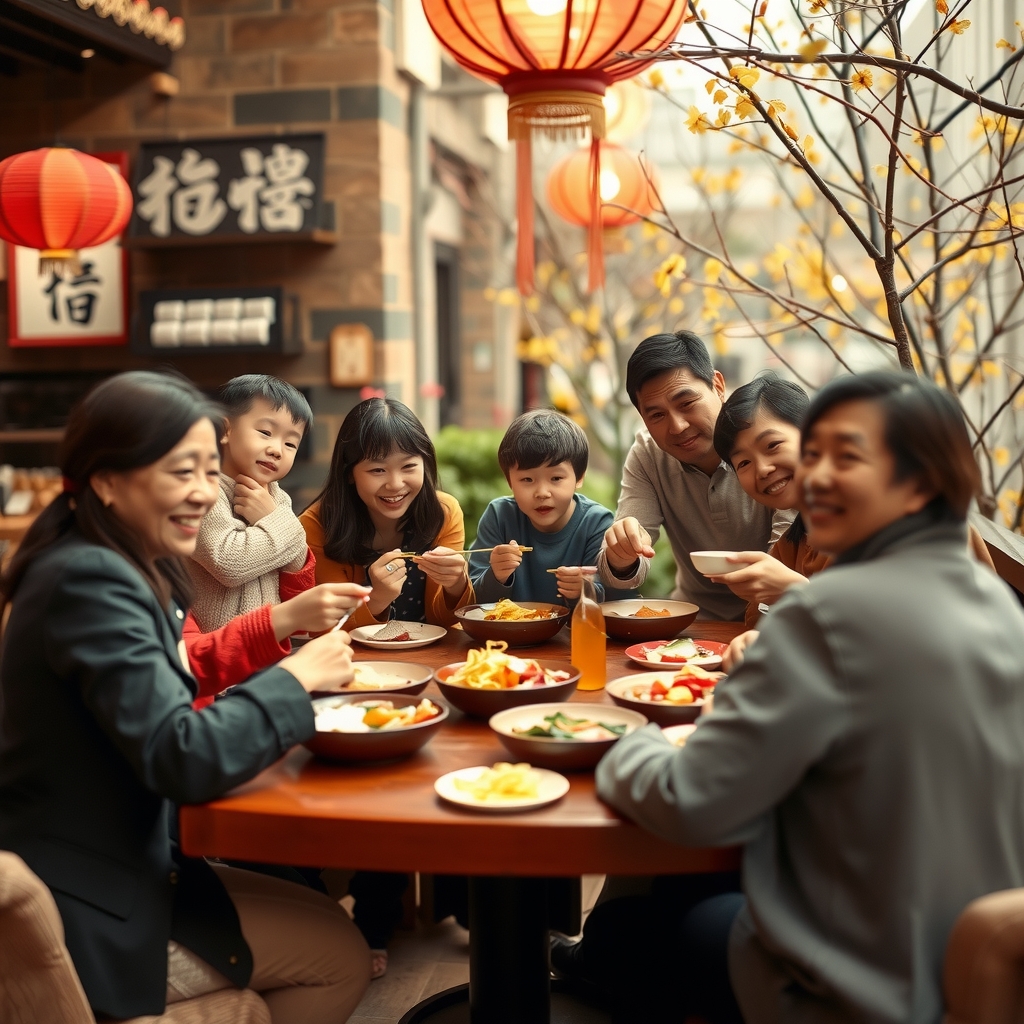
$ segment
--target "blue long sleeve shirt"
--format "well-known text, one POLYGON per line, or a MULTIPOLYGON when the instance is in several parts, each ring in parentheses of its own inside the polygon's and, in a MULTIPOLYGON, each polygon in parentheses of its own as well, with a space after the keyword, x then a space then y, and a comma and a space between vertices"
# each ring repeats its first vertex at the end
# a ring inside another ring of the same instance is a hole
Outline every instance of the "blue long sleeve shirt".
MULTIPOLYGON (((576 507, 569 522, 557 533, 549 533, 538 531, 510 495, 492 500, 481 517, 472 549, 487 548, 515 541, 521 546, 532 546, 534 551, 524 554, 521 565, 503 584, 499 583, 490 567, 490 553, 471 554, 469 570, 478 601, 485 603, 508 598, 512 600, 571 604, 558 595, 556 576, 545 570, 566 566, 596 565, 605 532, 613 520, 613 513, 590 498, 576 494, 576 507)), ((595 576, 594 581, 599 602, 604 600, 604 588, 595 576)), ((616 598, 627 598, 632 595, 616 591, 616 598)))

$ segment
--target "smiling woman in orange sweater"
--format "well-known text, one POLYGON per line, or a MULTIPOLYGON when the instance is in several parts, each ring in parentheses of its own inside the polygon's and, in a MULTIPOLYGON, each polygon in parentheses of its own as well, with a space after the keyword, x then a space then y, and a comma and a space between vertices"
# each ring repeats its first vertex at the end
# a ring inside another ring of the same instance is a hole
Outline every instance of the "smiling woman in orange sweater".
POLYGON ((437 490, 437 466, 434 448, 421 423, 405 405, 393 399, 374 398, 361 402, 345 418, 337 439, 327 482, 318 499, 300 517, 316 561, 316 582, 361 582, 373 588, 369 602, 355 613, 349 623, 356 626, 397 619, 449 626, 455 623, 455 610, 475 600, 464 557, 455 553, 465 548, 463 512, 454 497, 437 490), (417 558, 401 558, 400 553, 417 551, 417 558))

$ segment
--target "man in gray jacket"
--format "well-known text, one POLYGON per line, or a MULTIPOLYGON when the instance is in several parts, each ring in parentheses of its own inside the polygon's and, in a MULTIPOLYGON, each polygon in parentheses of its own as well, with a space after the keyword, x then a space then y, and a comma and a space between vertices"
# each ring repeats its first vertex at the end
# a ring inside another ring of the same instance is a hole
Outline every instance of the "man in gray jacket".
POLYGON ((754 501, 743 490, 731 468, 719 458, 713 444, 714 430, 725 394, 724 376, 714 369, 705 344, 690 331, 654 335, 642 341, 627 362, 626 391, 645 422, 625 460, 615 521, 606 533, 598 564, 603 583, 611 590, 607 600, 615 600, 615 589, 626 590, 643 587, 661 526, 665 528, 677 566, 673 598, 699 604, 702 618, 737 620, 743 617, 747 604, 723 585, 711 582, 694 568, 688 553, 694 550, 766 550, 785 531, 794 516, 789 512, 775 513, 754 501))

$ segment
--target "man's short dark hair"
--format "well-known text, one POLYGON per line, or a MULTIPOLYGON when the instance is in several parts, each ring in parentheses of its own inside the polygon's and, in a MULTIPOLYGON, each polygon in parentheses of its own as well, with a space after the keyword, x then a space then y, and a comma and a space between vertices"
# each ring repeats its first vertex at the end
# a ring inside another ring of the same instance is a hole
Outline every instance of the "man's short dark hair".
POLYGON ((714 368, 708 351, 702 340, 691 331, 680 331, 673 333, 656 334, 645 339, 637 346, 627 362, 626 390, 632 404, 639 410, 638 393, 648 381, 666 372, 679 369, 687 370, 711 388, 714 380, 714 368))
POLYGON ((562 413, 548 409, 540 409, 522 414, 514 420, 507 430, 499 446, 498 453, 499 464, 507 479, 513 469, 524 470, 534 469, 544 465, 556 465, 566 461, 571 463, 577 481, 585 474, 589 459, 589 446, 586 434, 580 426, 562 413))
POLYGON ((305 396, 291 384, 273 376, 262 374, 246 374, 234 378, 227 382, 220 391, 219 400, 226 410, 229 419, 249 412, 257 399, 262 399, 269 403, 275 411, 285 407, 295 424, 302 424, 305 434, 313 424, 313 413, 305 396))

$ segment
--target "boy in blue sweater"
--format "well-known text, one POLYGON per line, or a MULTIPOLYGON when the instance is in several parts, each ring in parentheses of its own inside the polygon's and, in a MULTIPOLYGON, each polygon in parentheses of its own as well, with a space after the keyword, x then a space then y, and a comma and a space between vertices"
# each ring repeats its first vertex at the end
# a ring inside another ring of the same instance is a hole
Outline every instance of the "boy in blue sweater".
MULTIPOLYGON (((573 604, 582 591, 582 566, 595 566, 605 532, 612 522, 614 513, 579 493, 590 456, 587 438, 581 427, 567 417, 553 410, 536 410, 519 416, 509 427, 498 449, 498 461, 514 494, 492 500, 481 517, 472 550, 494 547, 493 552, 470 555, 469 571, 478 601, 487 603, 504 599, 573 604), (534 548, 524 556, 522 547, 534 548)), ((603 587, 594 579, 599 601, 604 599, 603 587)))

